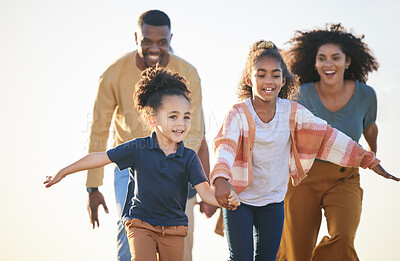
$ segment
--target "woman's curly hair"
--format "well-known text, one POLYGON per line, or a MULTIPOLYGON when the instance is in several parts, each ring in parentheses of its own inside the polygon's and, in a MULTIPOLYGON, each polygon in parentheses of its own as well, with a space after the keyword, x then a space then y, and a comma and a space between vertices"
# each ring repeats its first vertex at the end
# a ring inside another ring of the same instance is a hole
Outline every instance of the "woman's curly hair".
POLYGON ((141 115, 143 121, 150 114, 157 114, 158 110, 162 105, 164 98, 171 96, 182 96, 190 102, 189 96, 190 92, 187 86, 188 83, 185 78, 178 73, 172 72, 158 65, 157 66, 148 68, 142 72, 141 77, 135 88, 134 99, 135 108, 138 110, 141 115))
POLYGON ((278 95, 281 98, 289 99, 293 99, 297 96, 299 88, 298 84, 297 79, 294 75, 290 73, 282 56, 280 52, 273 42, 261 40, 254 43, 251 48, 247 59, 246 64, 239 82, 237 94, 239 100, 243 100, 247 98, 251 98, 253 95, 251 86, 247 84, 247 79, 251 78, 251 73, 254 68, 256 63, 263 57, 271 57, 275 59, 280 63, 282 71, 283 78, 285 79, 285 84, 281 89, 278 95))
POLYGON ((315 63, 318 50, 322 45, 331 43, 333 44, 337 44, 342 51, 346 56, 351 58, 351 65, 345 70, 344 77, 345 80, 357 80, 365 83, 369 73, 378 69, 379 65, 366 43, 363 42, 364 35, 357 37, 347 31, 340 24, 326 24, 324 29, 319 29, 307 31, 297 31, 294 37, 289 40, 289 42, 292 46, 288 52, 288 64, 292 72, 298 76, 300 84, 319 81, 320 77, 315 69, 315 63))

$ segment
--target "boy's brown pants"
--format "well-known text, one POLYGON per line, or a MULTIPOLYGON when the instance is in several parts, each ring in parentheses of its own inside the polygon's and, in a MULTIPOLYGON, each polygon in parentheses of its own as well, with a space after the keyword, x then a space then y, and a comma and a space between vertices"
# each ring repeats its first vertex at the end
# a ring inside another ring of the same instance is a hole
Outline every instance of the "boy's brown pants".
POLYGON ((281 243, 277 260, 299 261, 320 260, 326 261, 335 260, 358 260, 354 245, 354 241, 356 233, 360 220, 363 191, 360 186, 358 168, 346 168, 327 162, 316 161, 307 176, 298 186, 294 186, 290 183, 288 187, 288 191, 285 198, 285 220, 281 243), (329 236, 324 236, 320 243, 316 246, 317 239, 322 217, 322 209, 324 209, 327 223, 329 236))
POLYGON ((125 230, 128 238, 132 260, 133 261, 182 261, 184 254, 184 239, 187 234, 187 226, 155 226, 136 218, 125 222, 125 230), (159 259, 156 257, 158 252, 159 259))

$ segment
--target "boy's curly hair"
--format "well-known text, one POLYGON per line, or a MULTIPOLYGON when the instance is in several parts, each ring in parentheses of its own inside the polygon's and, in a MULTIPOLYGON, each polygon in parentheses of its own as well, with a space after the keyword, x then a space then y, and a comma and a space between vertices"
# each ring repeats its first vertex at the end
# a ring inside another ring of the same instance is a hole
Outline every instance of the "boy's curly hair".
POLYGON ((238 98, 241 101, 247 98, 251 98, 253 95, 252 91, 252 87, 247 84, 247 79, 251 78, 251 74, 253 69, 258 61, 263 57, 271 57, 275 59, 280 63, 282 71, 282 75, 285 80, 285 85, 281 89, 278 95, 281 98, 289 99, 293 99, 297 96, 299 88, 296 77, 292 74, 289 71, 284 60, 283 59, 281 54, 277 47, 272 42, 268 41, 261 40, 254 43, 251 48, 246 62, 245 68, 240 79, 237 92, 238 98))
POLYGON ((363 42, 364 35, 357 37, 351 33, 346 31, 340 23, 338 24, 326 24, 324 29, 319 29, 307 31, 296 31, 295 36, 288 41, 292 46, 287 54, 288 59, 287 60, 291 71, 299 77, 300 84, 319 81, 320 77, 315 69, 314 71, 317 52, 320 47, 325 44, 337 44, 342 51, 346 56, 351 58, 351 63, 348 69, 345 70, 344 77, 345 80, 357 80, 365 83, 369 73, 378 69, 379 65, 366 43, 363 42))
POLYGON ((190 102, 189 96, 190 92, 187 86, 188 83, 185 78, 178 73, 172 72, 158 65, 157 66, 148 68, 142 72, 140 80, 135 86, 134 101, 135 107, 139 112, 143 118, 143 119, 150 114, 156 114, 162 105, 164 99, 169 96, 182 96, 190 102))

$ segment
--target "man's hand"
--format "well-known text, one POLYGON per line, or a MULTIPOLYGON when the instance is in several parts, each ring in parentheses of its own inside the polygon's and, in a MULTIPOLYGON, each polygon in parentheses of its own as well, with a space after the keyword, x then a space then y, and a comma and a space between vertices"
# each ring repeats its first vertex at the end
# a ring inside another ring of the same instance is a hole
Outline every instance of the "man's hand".
POLYGON ((216 188, 215 193, 215 197, 218 203, 223 207, 229 210, 236 208, 231 205, 230 205, 228 201, 229 195, 230 195, 232 190, 236 191, 232 185, 224 178, 222 177, 218 177, 214 182, 214 184, 216 188))
POLYGON ((89 194, 88 199, 87 209, 89 214, 91 224, 92 224, 94 230, 96 223, 99 228, 98 209, 99 205, 103 205, 103 207, 106 213, 110 213, 105 202, 105 200, 101 192, 99 191, 93 191, 93 192, 89 194))
POLYGON ((214 213, 215 213, 218 208, 217 206, 214 206, 207 203, 203 201, 201 201, 200 203, 199 201, 200 211, 200 212, 205 214, 207 218, 208 218, 212 217, 214 213))

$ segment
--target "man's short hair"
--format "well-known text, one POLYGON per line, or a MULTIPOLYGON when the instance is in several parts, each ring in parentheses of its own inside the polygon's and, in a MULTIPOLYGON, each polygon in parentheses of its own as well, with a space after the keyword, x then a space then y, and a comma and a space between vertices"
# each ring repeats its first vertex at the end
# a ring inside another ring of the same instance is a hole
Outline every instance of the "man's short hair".
POLYGON ((159 10, 151 10, 147 11, 140 16, 138 22, 138 26, 142 27, 143 24, 151 25, 156 26, 168 26, 170 30, 171 29, 171 25, 169 17, 163 12, 159 10))

